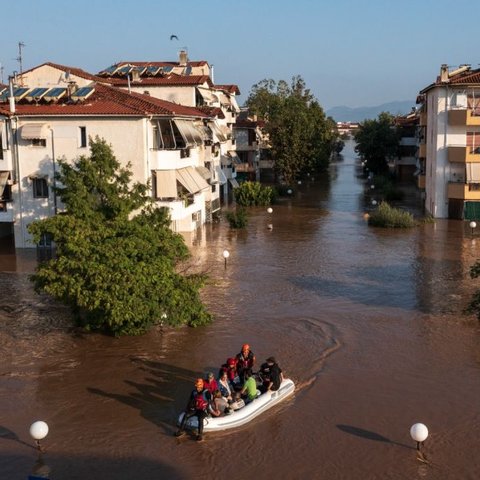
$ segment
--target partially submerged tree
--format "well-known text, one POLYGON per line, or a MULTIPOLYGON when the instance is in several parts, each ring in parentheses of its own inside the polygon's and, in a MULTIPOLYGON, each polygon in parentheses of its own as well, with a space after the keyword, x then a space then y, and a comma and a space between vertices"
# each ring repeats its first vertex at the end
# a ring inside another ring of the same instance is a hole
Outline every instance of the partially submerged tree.
POLYGON ((388 113, 382 112, 375 120, 366 120, 360 124, 358 130, 354 133, 354 138, 357 144, 356 150, 367 162, 368 169, 374 173, 384 173, 388 171, 388 159, 396 155, 399 145, 399 138, 398 133, 394 125, 394 117, 388 113))
POLYGON ((246 103, 250 111, 266 121, 265 130, 268 135, 272 157, 275 161, 275 169, 284 179, 287 184, 292 184, 296 178, 303 173, 323 170, 327 167, 338 136, 335 122, 330 118, 326 118, 324 111, 318 102, 306 87, 304 80, 299 76, 293 78, 290 87, 286 81, 263 80, 253 86, 246 103))
POLYGON ((211 318, 198 296, 203 277, 182 275, 177 270, 177 264, 188 257, 188 250, 181 236, 172 232, 169 227, 169 218, 166 210, 155 208, 149 195, 147 185, 130 183, 131 173, 128 168, 121 168, 109 145, 97 137, 90 145, 91 157, 82 156, 71 165, 64 161, 59 161, 60 170, 57 174, 57 194, 65 205, 65 213, 31 223, 29 230, 37 242, 45 235, 50 235, 56 246, 56 258, 39 265, 32 278, 37 291, 43 291, 70 306, 80 324, 90 330, 99 330, 116 335, 142 333, 155 323, 198 325, 206 324, 211 318))

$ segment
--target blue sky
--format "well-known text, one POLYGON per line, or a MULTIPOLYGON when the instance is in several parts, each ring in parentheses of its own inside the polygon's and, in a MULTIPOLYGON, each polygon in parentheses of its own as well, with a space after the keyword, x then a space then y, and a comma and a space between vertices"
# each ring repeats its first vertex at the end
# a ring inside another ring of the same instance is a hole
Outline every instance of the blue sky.
POLYGON ((194 0, 105 0, 74 2, 25 0, 21 2, 1 0, 3 22, 0 31, 0 62, 4 68, 4 81, 13 70, 18 70, 18 41, 24 41, 23 66, 27 69, 48 61, 79 67, 94 73, 120 60, 176 60, 180 48, 187 47, 190 60, 205 60, 214 65, 216 83, 236 83, 241 91, 240 104, 246 99, 252 85, 264 78, 289 79, 294 75, 300 74, 325 109, 341 105, 353 107, 372 106, 395 100, 415 100, 418 91, 434 81, 442 63, 454 66, 468 62, 476 69, 480 60, 477 31, 480 14, 480 0, 303 0, 244 0, 240 1, 194 0), (180 41, 170 41, 170 34, 176 34, 180 41))

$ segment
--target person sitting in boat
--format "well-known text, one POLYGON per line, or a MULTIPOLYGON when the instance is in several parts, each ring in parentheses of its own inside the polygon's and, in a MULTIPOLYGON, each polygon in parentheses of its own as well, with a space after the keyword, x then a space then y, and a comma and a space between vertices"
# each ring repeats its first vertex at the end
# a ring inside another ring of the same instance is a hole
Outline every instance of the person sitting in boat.
POLYGON ((204 388, 208 389, 211 394, 213 395, 215 391, 219 389, 217 382, 214 377, 214 374, 211 372, 209 372, 206 379, 204 379, 204 388))
POLYGON ((245 403, 241 396, 240 392, 239 391, 233 393, 233 400, 230 404, 230 409, 234 411, 238 410, 244 407, 245 403))
POLYGON ((219 390, 220 390, 221 394, 227 401, 231 402, 233 399, 232 395, 233 391, 228 378, 228 374, 226 370, 222 370, 221 369, 219 378, 217 382, 219 390))
POLYGON ((246 404, 247 404, 255 399, 257 395, 257 388, 255 379, 252 373, 251 369, 248 369, 244 372, 245 382, 240 392, 243 397, 246 404))
POLYGON ((267 391, 275 391, 279 389, 281 384, 283 380, 283 374, 281 369, 277 363, 275 357, 271 356, 272 357, 267 358, 266 363, 261 365, 260 374, 263 382, 261 388, 262 393, 265 393, 267 391))
POLYGON ((240 385, 240 379, 238 375, 237 368, 237 363, 235 358, 228 358, 226 363, 221 366, 220 373, 224 370, 227 372, 228 379, 230 383, 232 389, 234 389, 240 385))
POLYGON ((225 414, 227 409, 229 409, 228 405, 228 401, 222 396, 221 391, 217 389, 213 394, 213 398, 209 405, 209 413, 214 417, 218 417, 225 414))
POLYGON ((248 370, 252 370, 255 362, 255 357, 254 353, 250 350, 250 346, 247 344, 243 344, 242 348, 240 353, 236 355, 237 367, 237 371, 240 378, 241 382, 246 382, 245 372, 248 370))
POLYGON ((202 378, 198 378, 195 383, 195 388, 192 392, 179 428, 175 435, 179 437, 185 434, 185 427, 188 419, 193 416, 196 416, 198 420, 198 433, 196 439, 198 441, 202 440, 203 436, 203 422, 207 415, 208 406, 212 398, 211 393, 204 386, 204 382, 202 378))

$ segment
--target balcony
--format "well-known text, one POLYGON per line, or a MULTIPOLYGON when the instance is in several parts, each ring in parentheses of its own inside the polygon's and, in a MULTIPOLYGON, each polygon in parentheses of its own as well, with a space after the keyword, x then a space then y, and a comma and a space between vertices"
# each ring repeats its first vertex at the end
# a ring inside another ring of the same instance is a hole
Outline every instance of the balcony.
POLYGON ((468 109, 457 109, 449 110, 448 115, 448 121, 449 125, 454 126, 480 126, 480 114, 474 114, 473 109, 468 109))
POLYGON ((480 200, 480 184, 468 184, 456 182, 448 182, 448 199, 473 200, 480 200))
POLYGON ((480 153, 473 153, 471 147, 461 146, 448 146, 448 158, 449 162, 456 163, 480 163, 480 153))
POLYGON ((2 201, 4 200, 0 201, 0 222, 5 222, 10 223, 14 221, 13 209, 13 205, 12 202, 8 201, 2 201))
POLYGON ((425 189, 426 187, 426 176, 424 175, 418 175, 417 180, 417 187, 420 189, 425 189))

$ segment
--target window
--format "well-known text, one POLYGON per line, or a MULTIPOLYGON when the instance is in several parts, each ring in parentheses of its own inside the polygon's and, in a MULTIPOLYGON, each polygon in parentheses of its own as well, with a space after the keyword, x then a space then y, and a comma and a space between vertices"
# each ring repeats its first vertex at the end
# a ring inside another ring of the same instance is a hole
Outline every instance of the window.
POLYGON ((86 148, 87 146, 87 131, 85 126, 81 126, 80 128, 79 126, 79 147, 82 148, 86 148))
POLYGON ((32 146, 41 147, 46 147, 46 139, 40 138, 32 138, 31 141, 30 145, 32 146))
POLYGON ((34 178, 32 179, 33 187, 33 197, 36 198, 48 198, 49 193, 48 192, 48 188, 47 179, 45 178, 34 178))

